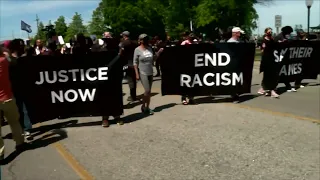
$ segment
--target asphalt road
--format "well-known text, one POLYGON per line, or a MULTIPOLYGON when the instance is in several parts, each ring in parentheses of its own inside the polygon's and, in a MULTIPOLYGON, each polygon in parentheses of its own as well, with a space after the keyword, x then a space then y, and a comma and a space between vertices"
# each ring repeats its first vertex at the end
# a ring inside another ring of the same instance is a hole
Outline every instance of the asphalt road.
MULTIPOLYGON (((41 125, 37 130, 33 150, 28 150, 14 158, 15 154, 9 156, 12 160, 9 164, 2 166, 2 180, 21 180, 66 179, 70 180, 83 179, 122 180, 241 180, 320 180, 320 117, 319 113, 320 93, 319 81, 308 81, 310 85, 293 93, 282 93, 280 99, 273 99, 269 97, 245 96, 240 104, 234 104, 223 101, 217 96, 214 100, 210 97, 198 97, 197 101, 202 104, 190 106, 181 106, 179 96, 162 96, 158 94, 154 95, 151 102, 156 111, 155 115, 146 117, 139 112, 140 106, 136 106, 125 110, 125 119, 128 123, 123 126, 113 125, 107 129, 100 127, 100 117, 93 117, 50 121, 41 125)), ((255 69, 252 88, 253 95, 258 89, 261 78, 255 69)), ((13 149, 13 140, 5 140, 7 157, 13 149)), ((153 92, 160 93, 160 81, 155 81, 153 92)), ((2 131, 3 136, 9 132, 8 127, 4 127, 2 131)), ((128 93, 128 87, 124 84, 125 92, 128 93)), ((137 90, 142 93, 141 84, 137 90)))

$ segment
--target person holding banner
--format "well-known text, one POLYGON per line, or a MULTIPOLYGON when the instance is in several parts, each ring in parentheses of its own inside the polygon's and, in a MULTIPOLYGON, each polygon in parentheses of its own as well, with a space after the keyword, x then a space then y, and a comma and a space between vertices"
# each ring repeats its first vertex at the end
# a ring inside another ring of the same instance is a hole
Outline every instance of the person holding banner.
POLYGON ((144 94, 141 109, 142 112, 147 114, 152 115, 154 114, 153 110, 150 109, 151 94, 151 90, 153 81, 153 62, 154 56, 152 48, 150 47, 148 43, 149 39, 147 34, 140 34, 138 40, 140 45, 135 49, 134 53, 133 62, 137 81, 138 80, 140 80, 145 91, 144 94))
MULTIPOLYGON (((194 97, 189 95, 182 95, 181 98, 182 104, 185 105, 191 104, 195 104, 194 97), (187 102, 187 97, 189 98, 189 102, 187 102)), ((186 38, 181 44, 182 45, 186 45, 193 44, 196 42, 192 41, 195 39, 195 35, 192 33, 190 33, 186 38)))
MULTIPOLYGON (((271 93, 270 94, 270 89, 265 85, 269 82, 266 81, 275 81, 276 77, 275 79, 268 79, 270 75, 269 74, 264 72, 265 64, 267 63, 264 55, 262 55, 262 57, 260 65, 260 73, 263 73, 263 76, 261 84, 262 87, 259 89, 258 94, 264 95, 268 96, 269 95, 272 97, 277 98, 280 96, 274 91, 275 87, 271 89, 271 93)), ((261 48, 263 54, 267 46, 274 42, 272 35, 272 29, 269 27, 264 30, 265 34, 263 37, 261 48)), ((267 69, 266 71, 268 71, 267 69)))
MULTIPOLYGON (((275 39, 276 42, 280 43, 289 42, 287 41, 291 40, 291 33, 293 32, 293 28, 290 26, 286 26, 281 29, 281 33, 276 36, 275 39)), ((291 86, 291 83, 289 81, 285 81, 284 83, 286 87, 288 93, 289 92, 297 92, 296 88, 291 86)), ((298 80, 297 83, 298 85, 300 81, 301 83, 301 80, 298 80)))
MULTIPOLYGON (((240 39, 242 33, 243 34, 245 33, 242 29, 238 27, 234 27, 232 30, 232 37, 226 42, 229 43, 240 43, 240 39)), ((239 95, 237 94, 233 95, 232 94, 232 98, 234 103, 238 103, 239 101, 239 95)))

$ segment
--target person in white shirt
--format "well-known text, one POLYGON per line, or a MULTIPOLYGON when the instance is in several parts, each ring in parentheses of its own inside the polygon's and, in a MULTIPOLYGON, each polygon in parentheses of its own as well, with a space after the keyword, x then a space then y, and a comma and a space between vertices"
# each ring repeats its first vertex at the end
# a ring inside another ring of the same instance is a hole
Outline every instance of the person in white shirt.
MULTIPOLYGON (((238 27, 234 27, 232 30, 232 37, 226 42, 231 43, 240 43, 240 38, 241 34, 245 34, 245 33, 242 29, 238 27)), ((238 103, 239 101, 239 95, 237 94, 233 95, 232 94, 232 98, 234 103, 238 103)))
POLYGON ((234 27, 232 30, 232 37, 226 42, 233 42, 238 43, 240 42, 240 38, 241 34, 245 34, 245 33, 242 29, 238 27, 234 27))

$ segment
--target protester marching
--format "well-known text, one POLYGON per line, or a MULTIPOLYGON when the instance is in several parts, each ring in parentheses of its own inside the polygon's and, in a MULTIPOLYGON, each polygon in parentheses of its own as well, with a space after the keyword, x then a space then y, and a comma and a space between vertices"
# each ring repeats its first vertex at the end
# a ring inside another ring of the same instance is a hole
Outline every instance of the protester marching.
MULTIPOLYGON (((227 43, 206 43, 191 33, 179 42, 184 46, 174 45, 168 39, 165 43, 157 41, 151 41, 147 34, 140 34, 137 41, 131 40, 129 31, 121 32, 122 40, 113 38, 111 32, 105 32, 102 39, 92 39, 80 34, 76 35, 76 40, 57 50, 57 42, 51 39, 46 47, 42 44, 41 40, 37 40, 34 46, 26 46, 20 38, 4 43, 2 49, 3 63, 10 62, 11 81, 7 80, 8 74, 2 74, 4 86, 11 84, 12 89, 3 89, 3 102, 15 96, 16 104, 20 113, 20 124, 25 130, 25 135, 29 136, 28 130, 32 127, 30 121, 34 123, 61 117, 101 115, 104 127, 108 126, 108 119, 110 115, 116 117, 119 124, 124 124, 120 117, 123 113, 123 107, 121 91, 122 72, 124 68, 130 89, 130 102, 138 101, 136 93, 136 84, 139 79, 145 90, 141 108, 142 113, 153 114, 150 104, 150 93, 152 89, 153 65, 160 64, 162 80, 162 95, 182 95, 182 105, 195 104, 194 96, 217 95, 231 95, 236 104, 239 100, 239 95, 250 92, 252 72, 255 50, 255 44, 242 41, 240 37, 246 32, 235 26, 231 31, 231 37, 226 37, 227 43), (30 88, 23 90, 22 86, 30 88), (88 59, 95 59, 95 61, 88 61, 88 59), (190 97, 187 103, 186 97, 190 97)), ((292 32, 292 28, 288 26, 283 28, 281 33, 273 40, 271 33, 271 28, 267 28, 262 46, 263 52, 260 71, 264 73, 262 87, 257 93, 277 98, 276 87, 278 83, 285 83, 288 92, 296 91, 296 87, 304 87, 299 83, 306 78, 316 78, 319 73, 317 57, 319 57, 319 42, 292 40, 288 39, 288 35, 292 32), (291 82, 296 82, 295 87, 290 86, 291 82)), ((4 73, 8 70, 8 65, 3 65, 4 73)))
MULTIPOLYGON (((58 34, 52 24, 42 28, 43 37, 38 36, 25 40, 17 38, 0 42, 0 116, 1 124, 7 123, 10 127, 15 145, 15 150, 20 153, 29 150, 36 134, 33 130, 35 124, 60 119, 65 119, 75 117, 99 117, 99 123, 104 129, 114 122, 120 126, 128 123, 126 119, 128 107, 138 106, 140 115, 151 117, 157 116, 157 112, 152 106, 157 100, 152 97, 155 79, 159 78, 162 96, 179 96, 179 102, 172 100, 172 103, 180 103, 186 111, 193 105, 202 103, 197 98, 210 96, 212 100, 220 96, 231 97, 231 102, 238 105, 246 94, 253 94, 263 97, 270 97, 270 101, 277 101, 282 97, 278 87, 283 83, 287 93, 297 92, 301 88, 310 88, 302 83, 306 79, 317 80, 320 74, 320 40, 308 40, 308 34, 301 30, 297 30, 297 36, 293 38, 294 29, 290 26, 281 27, 280 33, 274 34, 272 27, 266 27, 259 46, 256 39, 248 38, 247 31, 237 24, 233 24, 227 28, 209 27, 215 31, 209 36, 191 28, 182 34, 175 33, 175 38, 164 32, 156 33, 156 29, 149 29, 152 34, 135 28, 112 32, 112 28, 105 28, 100 35, 84 33, 80 32, 76 34, 58 34), (262 53, 258 71, 263 76, 257 92, 251 92, 255 58, 258 51, 262 53), (127 85, 129 90, 128 104, 124 104, 124 89, 127 85), (137 93, 138 84, 142 86, 143 93, 140 97, 137 93)), ((6 164, 5 147, 3 137, 0 137, 0 164, 6 164)), ((25 22, 21 20, 21 30, 31 33, 31 26, 25 22)))

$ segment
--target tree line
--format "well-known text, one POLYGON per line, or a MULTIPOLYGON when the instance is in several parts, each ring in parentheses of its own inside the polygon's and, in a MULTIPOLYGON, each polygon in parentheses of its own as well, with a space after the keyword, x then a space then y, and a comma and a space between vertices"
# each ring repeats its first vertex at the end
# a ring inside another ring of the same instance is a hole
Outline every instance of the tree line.
MULTIPOLYGON (((237 26, 243 28, 249 36, 253 29, 257 28, 258 15, 253 5, 259 3, 267 3, 273 0, 101 0, 98 6, 93 12, 91 20, 87 26, 83 25, 83 20, 81 14, 75 13, 70 24, 66 24, 64 16, 60 16, 54 24, 57 35, 63 36, 66 41, 72 38, 75 34, 82 33, 86 35, 93 34, 99 37, 106 31, 110 31, 117 35, 126 30, 130 31, 133 37, 137 37, 141 32, 153 36, 165 37, 167 35, 176 38, 180 37, 183 32, 190 31, 190 21, 192 22, 195 33, 202 33, 214 38, 222 31, 226 30, 231 26, 237 26)), ((45 32, 39 31, 36 36, 37 39, 45 40, 45 32)), ((39 30, 44 28, 44 25, 41 21, 38 28, 39 30)))
POLYGON ((39 39, 43 41, 44 43, 47 39, 46 34, 46 32, 41 30, 45 28, 45 26, 52 25, 53 25, 55 29, 56 35, 64 37, 65 41, 67 42, 75 36, 73 35, 79 34, 77 33, 82 33, 86 35, 90 34, 89 33, 86 26, 83 24, 83 20, 80 14, 76 12, 73 17, 71 23, 70 22, 68 26, 67 24, 64 16, 59 16, 57 20, 52 24, 50 19, 47 25, 43 25, 45 24, 41 21, 40 20, 37 29, 38 29, 37 33, 34 38, 35 39, 39 39))

